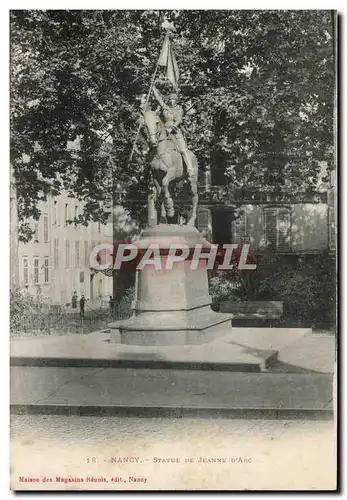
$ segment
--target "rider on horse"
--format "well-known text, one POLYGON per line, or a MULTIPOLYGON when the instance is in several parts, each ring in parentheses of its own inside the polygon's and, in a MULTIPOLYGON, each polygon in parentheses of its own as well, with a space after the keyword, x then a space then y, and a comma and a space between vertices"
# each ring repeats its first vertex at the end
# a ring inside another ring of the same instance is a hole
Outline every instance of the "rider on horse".
POLYGON ((162 109, 163 121, 168 136, 174 143, 181 154, 186 164, 189 178, 193 178, 194 170, 189 157, 186 142, 182 132, 179 127, 183 117, 183 108, 177 104, 178 95, 174 93, 170 94, 168 98, 168 104, 166 104, 157 88, 153 85, 153 91, 156 98, 162 109))

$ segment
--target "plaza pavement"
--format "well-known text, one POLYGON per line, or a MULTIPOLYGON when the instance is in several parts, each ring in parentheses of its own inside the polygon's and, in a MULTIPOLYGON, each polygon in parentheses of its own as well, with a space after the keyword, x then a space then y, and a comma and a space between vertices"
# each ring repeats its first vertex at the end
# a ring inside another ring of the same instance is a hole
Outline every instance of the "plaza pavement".
POLYGON ((331 418, 333 413, 333 377, 335 357, 335 338, 330 335, 312 335, 311 329, 233 328, 232 333, 215 342, 201 346, 171 347, 152 347, 128 346, 110 342, 110 333, 106 331, 83 335, 69 335, 50 337, 16 339, 11 341, 11 412, 18 414, 66 414, 85 415, 192 416, 248 417, 291 418, 331 418))

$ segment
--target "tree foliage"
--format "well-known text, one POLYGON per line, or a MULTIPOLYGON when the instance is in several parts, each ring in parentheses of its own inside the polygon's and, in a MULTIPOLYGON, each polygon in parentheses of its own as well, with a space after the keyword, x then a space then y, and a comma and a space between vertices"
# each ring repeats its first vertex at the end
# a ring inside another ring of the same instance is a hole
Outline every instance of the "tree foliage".
POLYGON ((63 189, 85 202, 85 211, 79 222, 86 222, 91 219, 104 221, 114 193, 127 186, 118 200, 138 216, 145 203, 146 158, 137 154, 130 163, 129 158, 138 123, 139 97, 148 90, 164 36, 162 21, 166 16, 176 28, 172 41, 180 72, 180 98, 186 112, 184 125, 189 146, 197 155, 201 173, 209 165, 215 179, 227 180, 229 189, 236 194, 254 188, 264 191, 314 191, 319 180, 320 169, 319 162, 326 161, 330 167, 334 167, 333 128, 334 88, 334 13, 327 11, 41 11, 11 11, 11 157, 16 179, 22 239, 28 236, 27 218, 40 216, 36 203, 49 192, 56 195, 63 189), (79 140, 79 149, 72 147, 79 140))

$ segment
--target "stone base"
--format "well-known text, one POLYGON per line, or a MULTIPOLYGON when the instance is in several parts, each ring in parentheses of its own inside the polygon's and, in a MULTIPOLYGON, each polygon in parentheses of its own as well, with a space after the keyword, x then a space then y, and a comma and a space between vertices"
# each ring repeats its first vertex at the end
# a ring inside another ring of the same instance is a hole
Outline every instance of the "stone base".
POLYGON ((181 345, 202 344, 210 342, 224 336, 231 327, 232 314, 217 313, 213 311, 208 306, 186 311, 162 311, 144 312, 123 322, 119 323, 110 324, 111 332, 119 328, 120 332, 120 339, 122 344, 135 345, 181 345))
POLYGON ((211 310, 211 298, 209 294, 206 260, 206 253, 211 253, 211 245, 199 232, 195 227, 163 224, 145 230, 137 244, 138 248, 146 252, 156 247, 157 256, 160 266, 147 265, 137 271, 136 290, 136 298, 134 302, 134 316, 128 320, 110 324, 111 333, 119 328, 121 343, 129 345, 160 346, 203 344, 210 342, 231 331, 231 322, 233 315, 229 313, 217 313, 211 310), (180 257, 180 250, 185 249, 186 253, 185 257, 171 262, 172 266, 167 266, 168 254, 172 248, 176 248, 175 255, 177 251, 180 257), (199 255, 199 251, 205 254, 205 258, 199 255))

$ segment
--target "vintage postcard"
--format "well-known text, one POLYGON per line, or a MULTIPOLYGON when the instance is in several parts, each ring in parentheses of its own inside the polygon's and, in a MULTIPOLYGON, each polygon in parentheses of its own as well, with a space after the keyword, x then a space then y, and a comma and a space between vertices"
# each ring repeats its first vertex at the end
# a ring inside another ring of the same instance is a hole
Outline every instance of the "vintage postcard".
POLYGON ((336 74, 337 13, 331 10, 14 10, 10 12, 10 205, 11 299, 10 324, 11 457, 10 488, 17 491, 40 490, 216 490, 335 490, 337 485, 336 378, 337 251, 336 74))

